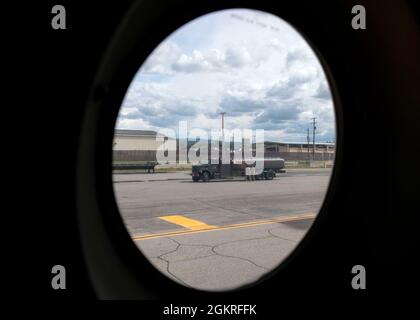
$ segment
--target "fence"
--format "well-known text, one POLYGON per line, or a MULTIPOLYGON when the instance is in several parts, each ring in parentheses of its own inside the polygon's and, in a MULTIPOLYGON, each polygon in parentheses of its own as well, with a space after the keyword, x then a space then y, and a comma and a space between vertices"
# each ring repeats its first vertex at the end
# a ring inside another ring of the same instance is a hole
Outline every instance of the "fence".
MULTIPOLYGON (((280 157, 288 161, 305 161, 309 160, 322 161, 327 161, 334 160, 334 153, 330 152, 315 152, 314 159, 311 151, 310 153, 304 152, 287 152, 265 152, 265 157, 280 157)), ((113 150, 113 161, 156 161, 156 151, 150 150, 113 150)))

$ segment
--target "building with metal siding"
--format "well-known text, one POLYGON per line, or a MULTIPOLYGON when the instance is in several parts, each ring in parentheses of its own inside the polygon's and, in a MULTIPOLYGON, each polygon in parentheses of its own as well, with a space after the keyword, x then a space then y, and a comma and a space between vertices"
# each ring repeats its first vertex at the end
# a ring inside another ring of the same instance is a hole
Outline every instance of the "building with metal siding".
MULTIPOLYGON (((155 131, 147 130, 115 130, 113 150, 114 150, 114 160, 123 160, 127 161, 134 160, 143 160, 152 161, 156 160, 156 152, 166 139, 174 140, 173 146, 176 150, 177 141, 160 134, 155 131)), ((315 144, 315 152, 313 152, 313 143, 291 142, 286 143, 284 142, 264 141, 264 152, 278 153, 284 158, 288 160, 305 160, 309 159, 330 160, 334 159, 335 149, 335 143, 322 143, 320 142, 315 144)), ((194 141, 188 141, 188 148, 196 142, 194 141)))
POLYGON ((113 148, 116 151, 131 151, 135 150, 140 151, 156 151, 160 145, 164 142, 165 136, 159 134, 155 131, 147 130, 121 130, 115 129, 113 148))

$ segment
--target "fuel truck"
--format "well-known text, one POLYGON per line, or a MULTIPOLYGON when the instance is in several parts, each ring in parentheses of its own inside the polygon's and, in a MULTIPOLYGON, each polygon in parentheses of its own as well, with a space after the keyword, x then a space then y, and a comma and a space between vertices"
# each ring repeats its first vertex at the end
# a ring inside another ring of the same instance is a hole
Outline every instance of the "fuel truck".
POLYGON ((264 159, 255 159, 254 163, 250 165, 251 161, 242 160, 236 161, 231 160, 229 164, 217 163, 219 164, 200 164, 192 166, 192 180, 195 182, 201 181, 206 182, 213 179, 232 179, 236 177, 245 177, 251 171, 247 168, 255 167, 255 163, 260 161, 264 162, 263 171, 254 176, 255 180, 272 180, 276 175, 276 174, 285 172, 284 158, 276 157, 269 157, 271 158, 264 157, 264 159))

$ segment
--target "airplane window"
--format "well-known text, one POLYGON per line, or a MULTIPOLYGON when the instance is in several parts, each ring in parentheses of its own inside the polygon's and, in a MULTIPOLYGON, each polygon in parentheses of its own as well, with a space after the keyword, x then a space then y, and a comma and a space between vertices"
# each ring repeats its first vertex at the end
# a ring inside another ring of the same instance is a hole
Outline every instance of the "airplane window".
POLYGON ((269 13, 246 9, 229 9, 202 16, 184 25, 169 36, 153 51, 140 68, 128 88, 116 121, 113 146, 113 186, 119 210, 133 241, 154 266, 170 279, 192 288, 213 291, 228 290, 252 283, 278 266, 296 248, 315 220, 326 195, 334 163, 336 144, 336 123, 331 91, 324 71, 316 55, 303 37, 285 21, 269 13))

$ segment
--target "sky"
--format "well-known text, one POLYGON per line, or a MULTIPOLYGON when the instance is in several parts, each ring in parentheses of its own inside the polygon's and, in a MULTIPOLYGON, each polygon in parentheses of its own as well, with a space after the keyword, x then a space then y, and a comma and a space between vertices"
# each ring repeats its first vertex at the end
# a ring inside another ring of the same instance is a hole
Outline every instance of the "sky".
POLYGON ((177 131, 179 121, 187 121, 189 130, 199 128, 208 131, 221 128, 220 112, 225 112, 225 129, 264 129, 265 140, 283 142, 306 142, 308 127, 312 136, 312 118, 316 116, 316 142, 335 141, 335 118, 331 94, 323 69, 312 50, 299 33, 283 20, 273 15, 259 11, 244 9, 231 9, 205 15, 186 24, 167 37, 150 55, 142 65, 130 84, 122 104, 116 124, 117 129, 157 130, 168 128, 177 131))

